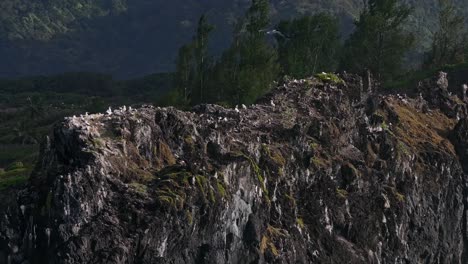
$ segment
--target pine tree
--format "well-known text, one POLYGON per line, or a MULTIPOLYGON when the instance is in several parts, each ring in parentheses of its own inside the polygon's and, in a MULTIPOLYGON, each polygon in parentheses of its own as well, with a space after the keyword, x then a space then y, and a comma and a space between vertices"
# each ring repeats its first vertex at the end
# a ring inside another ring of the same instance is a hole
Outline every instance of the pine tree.
POLYGON ((196 34, 194 37, 192 42, 181 47, 179 50, 176 66, 175 83, 176 90, 171 95, 172 100, 178 101, 180 105, 193 105, 193 104, 205 102, 206 77, 211 67, 208 56, 208 45, 209 35, 214 28, 213 26, 209 24, 205 15, 202 15, 199 20, 196 34))
POLYGON ((224 90, 218 93, 217 102, 233 105, 242 103, 247 104, 252 103, 260 96, 267 92, 274 80, 278 77, 279 69, 279 65, 277 61, 277 50, 268 42, 266 31, 270 23, 269 12, 269 0, 252 0, 252 3, 245 16, 237 24, 235 28, 232 44, 223 54, 219 62, 216 64, 214 72, 215 83, 214 87, 224 90))
POLYGON ((181 105, 187 105, 190 103, 190 99, 194 82, 194 74, 195 66, 193 60, 193 48, 191 44, 187 44, 182 46, 179 50, 178 57, 176 63, 175 86, 175 91, 172 95, 174 101, 176 101, 181 105))
POLYGON ((368 0, 367 5, 361 14, 359 20, 355 22, 356 30, 345 43, 345 50, 341 64, 343 69, 349 70, 355 72, 360 73, 367 69, 371 71, 380 81, 387 81, 401 72, 402 68, 402 61, 405 54, 413 44, 414 40, 412 34, 404 32, 403 26, 412 10, 406 5, 397 0, 368 0))
POLYGON ((220 59, 216 64, 213 71, 211 89, 212 101, 226 105, 238 104, 240 100, 240 90, 241 92, 240 83, 240 49, 241 37, 245 32, 245 24, 242 18, 236 25, 234 29, 232 42, 230 47, 224 51, 220 59))
POLYGON ((194 96, 193 101, 198 103, 201 102, 206 102, 205 88, 205 79, 211 65, 208 58, 208 45, 209 35, 214 28, 211 24, 209 24, 205 15, 202 15, 199 20, 198 25, 197 32, 196 36, 194 40, 194 48, 196 68, 196 96, 194 96))
POLYGON ((319 71, 335 71, 338 63, 339 52, 341 47, 340 40, 338 20, 324 13, 311 16, 305 16, 301 18, 288 21, 281 21, 278 26, 279 33, 277 35, 280 63, 284 74, 291 75, 298 78, 310 76, 319 71))
POLYGON ((452 0, 439 0, 439 27, 437 32, 433 36, 432 48, 427 57, 424 65, 429 68, 438 68, 444 65, 462 63, 465 59, 465 49, 467 48, 467 44, 468 39, 465 24, 464 17, 458 13, 456 8, 452 0))
POLYGON ((234 44, 234 50, 238 52, 238 56, 233 56, 234 59, 238 58, 239 67, 237 87, 233 87, 237 94, 236 103, 251 103, 268 90, 273 81, 277 78, 279 70, 279 66, 277 62, 277 51, 271 46, 266 37, 265 30, 269 25, 270 21, 269 14, 269 0, 252 0, 252 4, 247 13, 245 19, 245 31, 240 31, 240 37, 234 44))

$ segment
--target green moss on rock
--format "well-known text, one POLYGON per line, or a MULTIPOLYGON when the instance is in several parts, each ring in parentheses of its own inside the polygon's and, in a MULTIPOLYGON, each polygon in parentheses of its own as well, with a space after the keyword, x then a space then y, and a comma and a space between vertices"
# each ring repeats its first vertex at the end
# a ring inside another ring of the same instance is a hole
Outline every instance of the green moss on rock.
POLYGON ((317 74, 314 76, 324 82, 327 82, 335 84, 344 84, 344 80, 343 80, 337 75, 333 73, 323 73, 325 72, 317 74))
POLYGON ((340 188, 336 189, 336 192, 337 196, 343 199, 347 199, 348 195, 348 192, 346 190, 342 189, 338 189, 340 188))
POLYGON ((145 185, 140 183, 134 182, 132 183, 130 183, 129 186, 137 192, 143 194, 147 194, 148 191, 148 187, 145 185))

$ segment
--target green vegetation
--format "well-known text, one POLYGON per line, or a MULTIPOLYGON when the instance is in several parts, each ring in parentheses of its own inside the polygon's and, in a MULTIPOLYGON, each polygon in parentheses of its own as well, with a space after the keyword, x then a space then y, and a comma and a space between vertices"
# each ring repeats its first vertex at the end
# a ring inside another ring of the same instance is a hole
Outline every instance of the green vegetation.
POLYGON ((393 193, 395 194, 396 199, 400 202, 404 202, 405 200, 405 196, 402 194, 398 192, 393 193))
POLYGON ((262 144, 262 149, 264 153, 275 165, 279 167, 283 167, 286 165, 286 161, 279 150, 275 149, 271 149, 268 145, 264 144, 262 144))
POLYGON ((269 197, 269 193, 262 174, 262 171, 259 166, 254 159, 247 155, 242 153, 241 156, 242 156, 249 161, 250 164, 254 174, 257 179, 264 194, 264 196, 268 203, 270 201, 269 197))
POLYGON ((140 183, 134 182, 132 183, 130 183, 129 186, 133 188, 133 189, 139 193, 143 194, 147 194, 148 190, 148 187, 145 185, 140 183))
POLYGON ((172 93, 174 103, 180 105, 196 104, 204 101, 207 92, 205 80, 208 78, 211 64, 208 52, 209 33, 215 28, 209 24, 205 15, 202 15, 199 20, 196 35, 191 43, 184 45, 180 48, 176 64, 176 76, 174 82, 175 88, 172 93))
MULTIPOLYGON (((198 10, 211 10, 207 15, 212 15, 217 24, 218 36, 211 39, 210 48, 212 55, 219 55, 223 48, 230 46, 226 42, 236 23, 240 32, 245 28, 239 18, 247 8, 250 1, 206 1, 184 0, 183 13, 179 2, 111 0, 44 0, 40 1, 18 0, 2 0, 0 4, 0 38, 2 42, 2 60, 5 74, 26 75, 39 71, 45 73, 50 72, 83 70, 92 71, 107 71, 121 78, 138 75, 154 70, 161 71, 169 69, 174 61, 173 48, 181 45, 187 35, 196 31, 198 10), (163 43, 160 36, 164 36, 163 43)), ((359 18, 362 8, 369 1, 355 0, 315 1, 305 0, 292 0, 290 1, 271 1, 272 21, 287 18, 294 18, 298 21, 306 14, 326 14, 339 19, 341 39, 345 39, 352 30, 349 21, 359 18)), ((439 25, 439 1, 398 1, 411 4, 414 9, 402 27, 414 32, 418 38, 417 45, 411 53, 409 67, 417 65, 422 59, 422 54, 431 48, 432 35, 439 25)), ((461 1, 454 1, 461 15, 466 17, 468 12, 461 1)), ((296 40, 281 30, 291 43, 296 40)), ((317 71, 335 71, 332 69, 322 69, 318 66, 317 71)), ((322 32, 326 27, 319 27, 316 32, 322 32)), ((269 42, 275 46, 272 42, 273 35, 269 35, 269 42)), ((325 21, 318 21, 318 25, 326 25, 325 21)), ((313 68, 315 58, 308 64, 313 68)), ((321 42, 314 33, 310 38, 314 38, 321 42)), ((280 27, 270 25, 268 29, 280 27)), ((311 55, 318 49, 311 49, 311 55)), ((324 57, 319 54, 317 61, 324 57)))
POLYGON ((201 16, 193 41, 180 49, 177 64, 175 87, 166 99, 170 103, 184 107, 200 103, 220 103, 226 106, 252 103, 260 96, 268 92, 275 80, 281 79, 284 75, 301 78, 313 75, 325 83, 340 84, 344 81, 332 72, 338 69, 360 74, 369 71, 385 88, 403 91, 436 70, 464 62, 467 51, 466 36, 461 15, 456 12, 450 0, 440 0, 439 29, 433 36, 432 51, 427 54, 424 69, 405 67, 406 60, 417 52, 414 47, 418 41, 428 41, 415 38, 416 33, 411 27, 416 16, 422 21, 420 9, 416 10, 398 0, 366 0, 361 14, 354 19, 356 28, 343 44, 339 34, 339 19, 328 13, 320 13, 282 21, 271 30, 269 14, 269 2, 264 0, 252 0, 251 5, 244 17, 237 21, 231 46, 223 52, 220 58, 214 60, 207 55, 206 48, 213 28, 207 21, 207 16, 201 16))
POLYGON ((346 190, 342 189, 336 189, 336 192, 338 196, 339 197, 343 199, 347 199, 348 195, 348 192, 346 190))
POLYGON ((218 180, 217 183, 217 189, 219 194, 222 198, 226 197, 226 190, 222 182, 218 180))
POLYGON ((468 63, 460 63, 462 64, 445 65, 441 67, 435 68, 427 68, 412 70, 408 72, 403 75, 398 76, 395 80, 384 83, 384 89, 390 91, 401 91, 405 92, 410 91, 416 87, 421 80, 435 76, 439 71, 450 72, 460 70, 468 70, 468 63))
POLYGON ((305 226, 304 222, 302 218, 298 218, 297 217, 296 222, 299 228, 303 229, 305 226))
POLYGON ((0 190, 10 187, 16 186, 24 183, 27 181, 32 170, 37 156, 37 146, 12 144, 4 145, 0 144, 0 190))
POLYGON ((17 174, 8 176, 1 174, 0 175, 0 191, 7 188, 20 185, 26 183, 29 177, 29 173, 19 173, 17 174))
POLYGON ((5 169, 0 170, 0 191, 6 188, 7 188, 19 185, 24 183, 27 181, 32 170, 32 166, 26 167, 24 166, 22 162, 14 162, 9 166, 5 169))
POLYGON ((405 55, 413 45, 414 41, 413 35, 406 32, 403 27, 405 22, 411 13, 411 9, 397 0, 368 0, 367 5, 357 21, 355 22, 356 30, 345 43, 344 54, 341 67, 356 73, 361 73, 365 70, 370 70, 376 78, 382 81, 386 81, 390 80, 402 71, 402 63, 405 55))
POLYGON ((300 18, 287 21, 281 21, 277 27, 281 34, 276 36, 278 44, 279 58, 283 73, 290 74, 297 78, 303 78, 308 77, 320 71, 335 71, 339 61, 339 54, 341 46, 339 31, 339 23, 338 19, 325 13, 321 13, 313 16, 304 16, 300 18))
POLYGON ((185 212, 187 220, 190 226, 191 225, 193 224, 193 216, 191 212, 190 210, 189 212, 188 208, 185 212))
MULTIPOLYGON (((212 177, 197 174, 175 167, 167 167, 160 172, 156 180, 155 193, 159 202, 163 205, 175 210, 182 210, 191 204, 187 197, 198 197, 203 203, 210 204, 218 202, 227 195, 227 190, 223 183, 219 180, 212 177), (199 195, 194 195, 196 193, 199 195)), ((186 209, 187 217, 191 216, 186 209)))
MULTIPOLYGON (((135 103, 154 102, 172 80, 172 74, 153 75, 139 79, 124 81, 117 81, 106 75, 87 73, 68 73, 47 77, 33 77, 16 80, 0 80, 0 171, 7 170, 6 175, 1 175, 2 186, 11 186, 25 181, 38 157, 39 143, 43 141, 46 135, 50 133, 54 124, 61 121, 63 117, 83 114, 87 112, 104 112, 108 106, 130 105, 135 103), (14 171, 8 171, 11 166, 16 166, 21 163, 26 170, 14 171)), ((105 145, 105 141, 98 139, 93 142, 97 148, 105 145)))
POLYGON ((356 29, 343 44, 339 35, 338 18, 326 13, 303 16, 295 19, 281 21, 274 30, 270 30, 269 3, 264 0, 253 0, 249 9, 243 18, 236 25, 231 46, 216 60, 209 58, 206 52, 207 43, 213 28, 207 21, 207 16, 201 16, 193 42, 181 47, 177 63, 175 87, 166 99, 173 104, 185 107, 199 103, 221 103, 227 106, 252 103, 260 96, 268 92, 273 82, 285 75, 301 78, 313 75, 324 82, 340 85, 344 81, 332 72, 338 68, 360 74, 368 70, 388 89, 404 89, 418 76, 426 76, 426 72, 432 72, 443 65, 462 62, 467 50, 466 45, 462 45, 465 36, 460 17, 447 2, 450 0, 440 0, 442 7, 440 18, 440 33, 434 34, 432 55, 427 58, 428 62, 424 72, 414 68, 409 75, 408 68, 403 65, 406 56, 413 51, 416 40, 408 25, 416 15, 413 9, 397 0, 366 0, 364 9, 355 21, 356 29), (276 44, 272 44, 272 39, 268 36, 274 36, 276 44), (436 57, 448 59, 442 62, 436 57), (443 54, 453 54, 449 58, 443 54))
POLYGON ((321 169, 326 168, 327 164, 327 162, 323 159, 319 157, 315 156, 310 159, 311 164, 313 164, 314 165, 316 169, 321 169))
POLYGON ((188 104, 192 105, 202 102, 226 102, 230 104, 252 103, 260 96, 268 91, 272 82, 277 78, 279 70, 276 50, 268 43, 265 31, 269 25, 269 0, 253 0, 243 20, 239 23, 231 45, 215 63, 209 63, 206 50, 209 34, 213 28, 207 21, 205 16, 201 16, 194 42, 186 45, 179 50, 175 83, 177 87, 168 97, 181 105, 188 104))
POLYGON ((336 74, 332 73, 323 73, 325 72, 317 74, 314 76, 316 77, 322 81, 325 82, 327 82, 335 84, 344 84, 344 81, 339 77, 336 74))
POLYGON ((192 175, 184 171, 179 173, 175 173, 164 176, 158 182, 156 191, 157 199, 163 204, 177 210, 181 210, 185 205, 186 193, 185 189, 189 184, 188 179, 192 175))
POLYGON ((311 142, 309 145, 310 149, 312 150, 316 150, 321 146, 319 144, 315 142, 311 142))
POLYGON ((10 39, 17 39, 28 40, 33 39, 48 40, 58 34, 67 32, 72 29, 77 20, 82 20, 97 17, 105 16, 111 13, 117 14, 126 10, 127 6, 125 0, 111 0, 113 1, 101 0, 90 1, 84 0, 57 0, 39 1, 17 0, 5 0, 0 2, 0 36, 6 36, 10 39))
POLYGON ((433 36, 432 48, 426 56, 425 66, 428 68, 438 68, 446 65, 457 64, 465 62, 468 45, 467 43, 468 39, 468 33, 466 29, 464 16, 460 14, 452 0, 438 0, 440 10, 439 13, 438 29, 433 36))
POLYGON ((279 228, 276 228, 270 225, 268 225, 266 230, 263 236, 262 237, 260 244, 260 251, 263 255, 264 254, 268 251, 275 256, 278 256, 279 254, 278 250, 275 244, 277 240, 287 236, 287 231, 284 230, 279 228))
POLYGON ((403 155, 409 156, 411 153, 408 148, 408 146, 404 143, 400 141, 399 141, 397 145, 397 150, 400 155, 402 155, 399 153, 405 154, 403 155))

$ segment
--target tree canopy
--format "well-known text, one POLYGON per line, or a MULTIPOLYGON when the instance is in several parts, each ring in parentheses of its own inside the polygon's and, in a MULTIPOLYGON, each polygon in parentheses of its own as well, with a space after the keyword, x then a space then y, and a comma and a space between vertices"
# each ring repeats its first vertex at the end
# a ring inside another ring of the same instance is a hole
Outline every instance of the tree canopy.
POLYGON ((324 13, 311 16, 309 15, 297 19, 281 21, 278 26, 279 33, 277 36, 279 55, 279 60, 282 67, 282 73, 301 78, 313 75, 319 71, 335 71, 339 60, 339 54, 341 46, 339 31, 339 23, 338 19, 324 13))
POLYGON ((356 29, 345 44, 344 55, 341 62, 342 68, 349 70, 353 72, 360 73, 367 69, 371 71, 379 80, 386 81, 400 73, 402 69, 402 62, 405 54, 414 43, 414 39, 413 35, 405 31, 404 24, 413 9, 397 0, 369 0, 366 6, 360 15, 359 20, 355 21, 356 29))
POLYGON ((468 37, 464 18, 458 11, 452 0, 438 0, 440 9, 439 14, 438 30, 433 35, 433 39, 431 51, 427 55, 425 63, 425 66, 429 68, 438 68, 445 65, 452 64, 463 63, 465 60, 465 53, 468 46, 468 37))

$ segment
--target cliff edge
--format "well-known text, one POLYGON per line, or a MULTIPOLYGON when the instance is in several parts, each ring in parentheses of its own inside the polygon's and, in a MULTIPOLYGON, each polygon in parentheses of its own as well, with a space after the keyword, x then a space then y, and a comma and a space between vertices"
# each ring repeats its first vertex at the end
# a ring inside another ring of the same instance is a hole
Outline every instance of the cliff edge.
POLYGON ((464 95, 453 95, 447 91, 448 83, 446 74, 419 83, 419 96, 412 98, 402 95, 380 95, 374 92, 372 79, 352 75, 322 75, 310 79, 285 81, 254 105, 228 109, 215 105, 201 105, 188 112, 167 108, 144 107, 137 109, 121 108, 107 113, 68 118, 54 130, 53 136, 42 145, 41 157, 27 187, 18 194, 18 200, 6 209, 0 221, 0 263, 459 263, 468 263, 467 203, 468 145, 468 120, 464 95))

